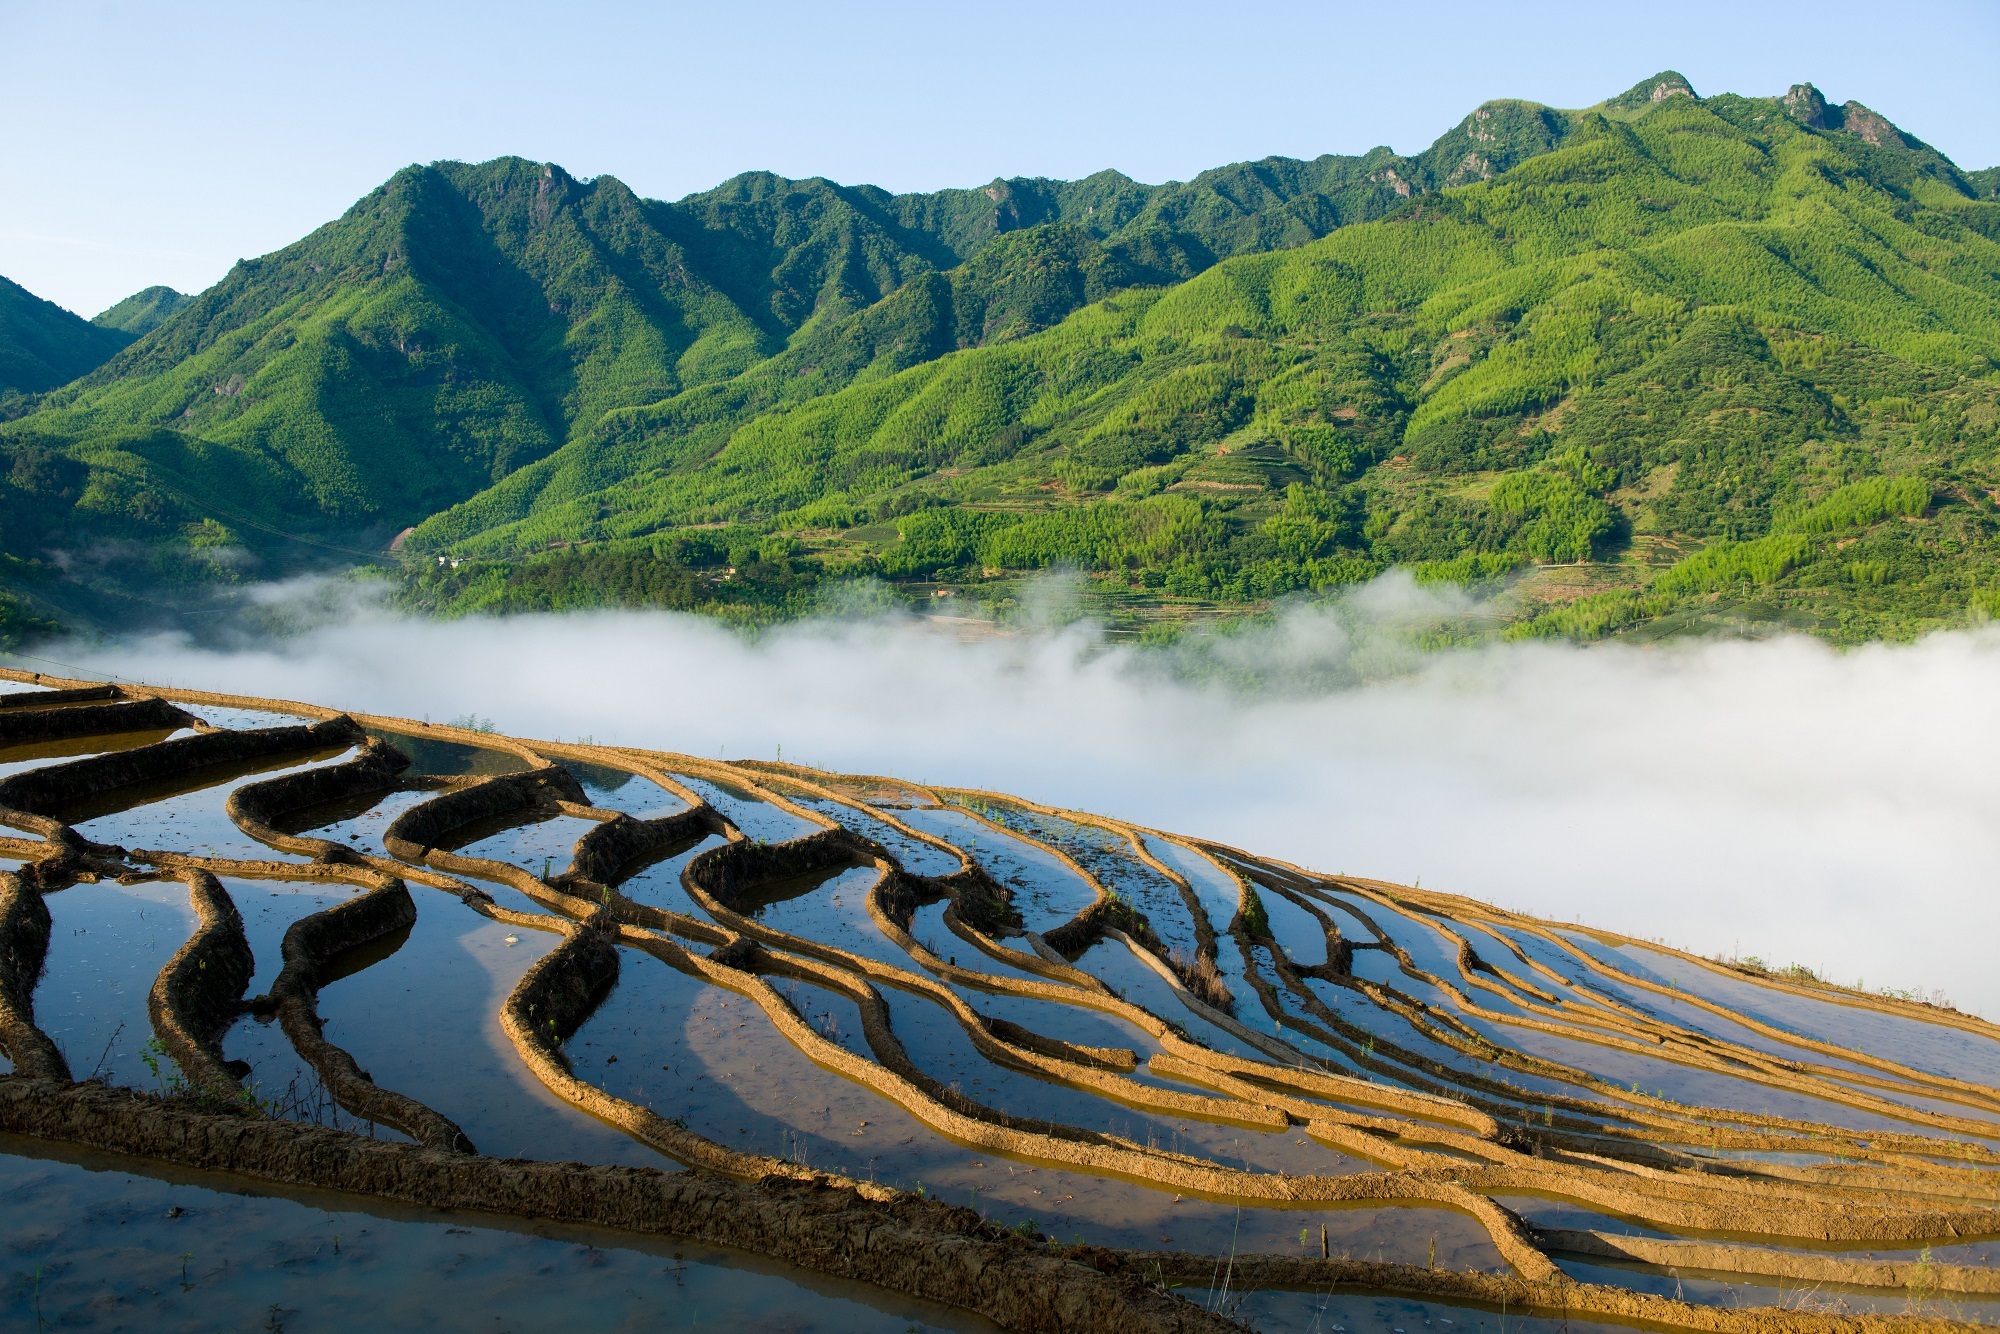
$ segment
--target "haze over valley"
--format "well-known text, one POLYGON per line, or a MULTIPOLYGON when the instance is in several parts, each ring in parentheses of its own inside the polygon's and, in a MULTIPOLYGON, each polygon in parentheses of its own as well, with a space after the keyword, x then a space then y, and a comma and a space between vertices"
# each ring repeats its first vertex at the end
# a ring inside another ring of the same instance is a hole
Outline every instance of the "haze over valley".
POLYGON ((338 11, 203 0, 184 8, 0 6, 8 191, 0 200, 0 1196, 0 1327, 30 1329, 705 1329, 1080 1334, 1544 1334, 1929 1334, 2000 1324, 2000 768, 2000 125, 1990 114, 2000 15, 1982 3, 1617 6, 940 6, 351 4, 338 11))

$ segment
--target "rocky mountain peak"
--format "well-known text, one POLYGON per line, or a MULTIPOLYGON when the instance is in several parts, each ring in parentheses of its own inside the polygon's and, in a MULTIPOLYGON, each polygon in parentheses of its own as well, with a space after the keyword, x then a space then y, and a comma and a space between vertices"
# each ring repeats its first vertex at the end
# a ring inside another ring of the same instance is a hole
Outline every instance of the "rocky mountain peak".
POLYGON ((1809 82, 1794 84, 1782 99, 1784 108, 1789 115, 1803 125, 1817 129, 1831 129, 1837 127, 1829 118, 1829 109, 1826 100, 1817 88, 1809 82))
POLYGON ((1640 82, 1616 97, 1609 99, 1607 105, 1622 110, 1637 110, 1677 97, 1686 97, 1699 100, 1690 82, 1677 71, 1666 70, 1640 82))
POLYGON ((1856 101, 1850 100, 1842 106, 1842 128, 1879 147, 1909 147, 1908 141, 1890 121, 1856 101))

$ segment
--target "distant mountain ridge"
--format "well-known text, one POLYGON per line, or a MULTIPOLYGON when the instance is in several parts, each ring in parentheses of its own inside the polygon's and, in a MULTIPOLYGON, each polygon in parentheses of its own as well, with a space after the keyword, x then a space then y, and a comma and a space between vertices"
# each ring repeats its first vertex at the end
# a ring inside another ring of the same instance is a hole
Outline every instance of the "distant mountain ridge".
POLYGON ((103 328, 119 330, 137 338, 151 331, 187 305, 193 299, 168 286, 151 286, 121 301, 90 319, 91 323, 103 328))
MULTIPOLYGON (((671 204, 521 159, 409 167, 301 242, 239 266, 195 298, 149 288, 98 318, 142 336, 0 430, 0 450, 17 461, 11 551, 33 557, 75 524, 145 535, 169 565, 209 578, 267 529, 357 543, 418 524, 411 548, 517 561, 543 549, 674 539, 672 560, 915 576, 986 559, 1165 571, 1177 561, 1212 573, 1178 579, 1184 594, 1241 600, 1316 581, 1300 562, 1346 560, 1351 573, 1393 560, 1525 559, 1521 522, 1467 513, 1455 538, 1413 539, 1405 517, 1372 534, 1399 447, 1420 472, 1457 457, 1537 470, 1575 394, 1577 417, 1626 360, 1618 319, 1652 321, 1670 344, 1689 336, 1696 312, 1735 300, 1704 282, 1666 238, 1702 234, 1720 246, 1767 245, 1765 216, 1824 206, 1888 219, 1854 244, 1901 272, 1923 227, 1935 252, 1909 281, 1978 286, 1992 237, 1993 172, 1968 173, 1855 101, 1834 108, 1808 84, 1778 99, 1703 98, 1668 70, 1583 112, 1504 100, 1483 104, 1422 153, 1261 159, 1155 187, 1108 171, 1071 183, 1025 177, 918 195, 751 173, 671 204), (946 562, 909 556, 914 511, 950 512, 982 530, 1045 510, 1120 522, 1207 496, 1186 545, 1141 557, 1106 536, 1026 553, 966 529, 946 562), (1536 356, 1555 271, 1592 253, 1619 275, 1606 301, 1672 302, 1680 316, 1613 316, 1581 333, 1563 374, 1481 399, 1498 369, 1536 356), (1185 313, 1283 273, 1299 295, 1349 312, 1308 339, 1263 296, 1228 320, 1174 316, 1170 332, 1097 335, 1114 306, 1185 313), (1276 560, 1262 513, 1225 516, 1225 500, 1303 484, 1299 521, 1325 534, 1260 594, 1228 570, 1276 560), (1334 355, 1355 360, 1315 372, 1319 407, 1277 408, 1285 360, 1334 355), (1412 350, 1449 308, 1476 312, 1432 363, 1412 350), (1401 248, 1415 238, 1483 248, 1494 268, 1401 248), (1505 421, 1543 443, 1517 449, 1492 434, 1505 421), (685 535, 720 523, 733 536, 704 548, 685 535), (1438 454, 1439 431, 1479 436, 1438 454), (1772 182, 1812 165, 1782 197, 1772 182)), ((1825 304, 1786 315, 1800 332, 1896 357, 1991 357, 1979 295, 1916 298, 1878 334, 1825 304)), ((1796 270, 1817 233, 1776 242, 1796 270)), ((1698 535, 1712 510, 1678 510, 1698 535)))
POLYGON ((183 493, 225 491, 254 512, 321 521, 407 523, 472 494, 617 409, 642 405, 739 374, 797 342, 823 388, 887 355, 897 365, 1046 327, 1110 290, 1182 280, 1231 255, 1301 244, 1345 223, 1384 214, 1416 192, 1494 172, 1555 144, 1561 116, 1525 103, 1490 103, 1421 154, 1267 160, 1212 170, 1184 183, 1145 187, 1111 171, 1071 183, 1025 178, 913 196, 752 172, 673 204, 641 199, 611 176, 580 182, 554 166, 515 159, 409 168, 300 243, 238 266, 213 289, 180 303, 142 292, 104 317, 150 321, 145 339, 48 400, 32 431, 47 446, 93 453, 120 477, 156 475, 183 493), (890 308, 880 306, 921 276, 929 282, 890 308))
POLYGON ((119 330, 101 329, 57 305, 33 295, 11 281, 0 276, 0 399, 36 394, 72 380, 98 366, 132 340, 119 330))

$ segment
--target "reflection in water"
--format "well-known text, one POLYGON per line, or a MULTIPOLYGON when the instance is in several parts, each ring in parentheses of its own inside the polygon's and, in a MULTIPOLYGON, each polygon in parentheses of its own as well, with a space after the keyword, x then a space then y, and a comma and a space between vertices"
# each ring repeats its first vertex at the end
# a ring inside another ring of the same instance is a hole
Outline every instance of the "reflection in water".
POLYGON ((529 967, 559 942, 554 934, 512 928, 477 915, 444 893, 413 887, 419 914, 409 937, 392 956, 325 987, 318 1002, 327 1038, 347 1049, 378 1083, 425 1103, 456 1122, 480 1150, 493 1155, 661 1166, 659 1154, 558 1100, 525 1069, 499 1026, 499 1005, 529 967))
MULTIPOLYGON (((901 788, 873 816, 819 796, 799 802, 884 849, 908 876, 832 839, 758 790, 755 768, 685 782, 745 840, 695 832, 673 847, 645 841, 677 826, 602 826, 632 862, 557 881, 598 910, 563 919, 514 885, 463 882, 387 858, 382 831, 423 802, 440 848, 556 880, 598 822, 546 804, 501 811, 471 780, 528 768, 523 754, 385 732, 415 763, 387 790, 338 781, 354 751, 297 755, 97 792, 66 814, 84 840, 196 855, 221 876, 255 963, 246 1003, 273 987, 288 930, 333 919, 364 892, 360 882, 258 879, 252 861, 315 869, 246 835, 225 809, 232 792, 310 772, 310 800, 273 818, 339 844, 354 880, 403 875, 416 917, 325 961, 317 1005, 325 1033, 377 1083, 450 1117, 485 1155, 678 1169, 659 1149, 577 1109, 537 1078, 501 1022, 520 996, 572 996, 575 1013, 537 1014, 574 1078, 717 1146, 965 1204, 996 1223, 1056 1240, 1214 1256, 1221 1278, 1194 1299, 1279 1331, 1484 1327, 1491 1313, 1389 1297, 1227 1287, 1232 1254, 1330 1255, 1490 1274, 1547 1257, 1452 1196, 1402 1194, 1382 1168, 1414 1168, 1432 1182, 1473 1181, 1493 1163, 1514 1172, 1500 1201, 1540 1228, 1783 1238, 1800 1210, 1832 1229, 1853 1201, 1811 1174, 1835 1168, 1891 1220, 1878 1255, 1906 1263, 1989 1264, 1978 1240, 1929 1253, 1898 1212, 1992 1197, 2000 1134, 2000 1045, 1991 1035, 1784 992, 1642 946, 1564 935, 1464 900, 1233 860, 1253 891, 1215 860, 1165 839, 964 794, 901 788), (635 903, 709 921, 689 887, 690 870, 755 928, 683 927, 719 986, 652 956, 635 903), (1674 1175, 1722 1166, 1751 1223, 1680 1221, 1674 1175), (943 920, 952 904, 1017 954, 992 958, 943 920), (963 852, 925 845, 878 817, 890 814, 963 852), (542 962, 567 991, 521 989, 542 962), (591 950, 616 953, 617 973, 584 969, 591 950), (923 964, 876 912, 905 920, 923 964), (1225 996, 1200 1006, 1168 976, 1225 996), (767 984, 795 1014, 756 1003, 767 984)), ((672 1316, 820 1328, 980 1325, 688 1248, 671 1265, 636 1241, 573 1240, 336 1203, 254 1199, 26 1156, 0 1157, 0 1176, 44 1221, 6 1223, 12 1253, 44 1268, 61 1321, 183 1322, 204 1290, 203 1321, 459 1323, 493 1312, 541 1328, 624 1315, 606 1285, 676 1293, 672 1316), (188 1279, 151 1277, 170 1255, 190 1255, 188 1279)), ((196 927, 187 887, 136 851, 133 865, 49 862, 51 938, 33 1015, 79 1076, 170 1094, 180 1077, 154 1036, 148 991, 196 927)), ((223 1010, 222 1055, 247 1067, 247 1100, 265 1113, 401 1139, 337 1106, 263 1004, 223 1010)), ((647 821, 687 806, 658 782, 601 764, 574 765, 589 804, 647 821)), ((72 739, 0 754, 0 765, 33 766, 152 744, 151 735, 72 739)), ((1664 1293, 1661 1267, 1557 1258, 1579 1280, 1664 1293)), ((1775 1302, 1778 1291, 1749 1276, 1678 1284, 1690 1302, 1775 1302)), ((225 728, 274 722, 255 710, 209 712, 225 728)), ((1985 1235, 1969 1213, 1951 1222, 1960 1237, 1985 1235)), ((36 1298, 15 1276, 7 1310, 36 1298)), ((1879 1290, 1848 1310, 1892 1309, 1879 1290)))
POLYGON ((163 1177, 135 1174, 128 1161, 65 1152, 37 1142, 0 1137, 0 1254, 0 1326, 16 1329, 203 1329, 321 1331, 398 1328, 588 1331, 619 1328, 981 1331, 994 1328, 974 1316, 702 1244, 361 1203, 349 1197, 309 1195, 296 1199, 254 1193, 239 1180, 184 1173, 163 1177))
POLYGON ((193 931, 196 921, 183 884, 172 881, 125 886, 113 883, 77 884, 45 897, 53 923, 44 974, 34 994, 36 1023, 60 1046, 73 1074, 138 1088, 157 1088, 177 1073, 166 1053, 148 1049, 153 1036, 146 1001, 156 976, 193 931))

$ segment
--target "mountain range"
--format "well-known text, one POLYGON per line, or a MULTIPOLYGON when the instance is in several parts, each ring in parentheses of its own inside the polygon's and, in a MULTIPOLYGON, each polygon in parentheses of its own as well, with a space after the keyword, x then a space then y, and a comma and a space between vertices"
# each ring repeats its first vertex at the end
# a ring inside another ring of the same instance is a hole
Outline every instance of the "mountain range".
POLYGON ((1003 601, 1024 571, 1075 566, 1119 609, 1161 624, 1339 587, 1400 564, 1424 579, 1484 583, 1516 633, 1653 633, 1720 624, 1788 624, 1844 639, 1911 632, 2000 610, 1994 543, 2000 350, 2000 177, 1965 170, 1858 102, 1832 106, 1809 84, 1776 98, 1702 97, 1670 71, 1583 112, 1505 100, 1480 106, 1423 153, 1261 159, 1155 187, 1112 173, 911 195, 754 173, 670 204, 522 159, 409 167, 319 230, 192 297, 152 287, 86 322, 5 283, 0 304, 0 550, 16 626, 115 617, 137 597, 278 572, 305 553, 391 565, 407 603, 448 613, 636 601, 762 617, 809 605, 825 582, 854 575, 1003 601))

